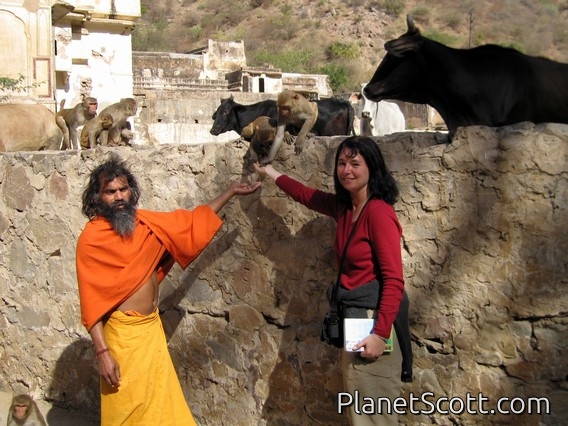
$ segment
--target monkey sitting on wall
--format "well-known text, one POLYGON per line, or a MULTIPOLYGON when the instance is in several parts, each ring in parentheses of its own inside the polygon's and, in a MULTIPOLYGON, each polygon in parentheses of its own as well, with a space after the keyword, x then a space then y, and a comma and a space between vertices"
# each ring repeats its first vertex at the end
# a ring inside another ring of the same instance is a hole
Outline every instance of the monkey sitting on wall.
POLYGON ((83 125, 90 120, 96 117, 97 113, 98 102, 96 98, 90 97, 84 97, 82 102, 69 109, 64 109, 63 107, 65 100, 61 100, 61 109, 56 115, 56 123, 63 133, 63 149, 79 149, 79 144, 77 132, 77 128, 83 125))
POLYGON ((113 118, 110 114, 105 112, 101 112, 98 116, 88 121, 84 126, 81 133, 80 140, 80 144, 82 149, 95 148, 98 140, 99 136, 103 130, 109 130, 113 123, 113 118))
POLYGON ((244 127, 241 133, 241 137, 250 142, 249 150, 247 151, 246 158, 252 163, 256 162, 266 157, 269 153, 276 136, 276 129, 274 126, 275 123, 271 123, 271 118, 267 116, 260 116, 244 127))
POLYGON ((134 136, 131 125, 129 121, 125 119, 123 119, 109 129, 107 142, 109 146, 120 146, 129 145, 134 136))
POLYGON ((133 137, 130 123, 126 120, 130 117, 136 115, 138 108, 136 100, 132 98, 122 98, 119 102, 112 104, 101 111, 101 115, 104 112, 110 114, 113 119, 113 125, 107 130, 103 130, 99 136, 101 145, 107 146, 108 145, 114 146, 123 145, 127 145, 133 137))
POLYGON ((7 426, 47 426, 43 416, 34 400, 29 395, 21 394, 13 397, 13 399, 9 411, 7 419, 7 426))
POLYGON ((277 104, 277 130, 274 142, 269 153, 265 158, 261 160, 262 164, 267 164, 273 161, 281 145, 285 135, 286 125, 292 125, 301 129, 300 130, 295 140, 295 153, 298 154, 302 151, 304 141, 308 133, 314 126, 316 122, 318 114, 318 105, 314 102, 310 102, 304 96, 286 88, 278 95, 277 104))
POLYGON ((373 131, 373 126, 371 122, 372 118, 371 120, 370 114, 368 111, 364 111, 361 115, 360 126, 360 135, 362 136, 366 136, 371 137, 373 136, 372 129, 373 131))

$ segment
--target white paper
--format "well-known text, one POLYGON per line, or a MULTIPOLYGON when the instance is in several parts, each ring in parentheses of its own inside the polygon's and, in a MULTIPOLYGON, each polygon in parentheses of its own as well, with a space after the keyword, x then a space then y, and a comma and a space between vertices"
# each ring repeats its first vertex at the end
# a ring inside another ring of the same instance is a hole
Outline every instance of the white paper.
POLYGON ((353 346, 371 334, 375 321, 374 319, 358 318, 344 318, 344 347, 346 351, 353 352, 359 352, 363 351, 363 348, 358 349, 357 351, 353 350, 353 346))

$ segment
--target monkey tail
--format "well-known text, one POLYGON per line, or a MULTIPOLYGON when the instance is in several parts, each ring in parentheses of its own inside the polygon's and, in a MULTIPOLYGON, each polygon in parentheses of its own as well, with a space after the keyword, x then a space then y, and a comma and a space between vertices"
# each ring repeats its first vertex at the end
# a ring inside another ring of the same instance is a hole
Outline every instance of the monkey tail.
POLYGON ((355 113, 354 108, 350 105, 349 104, 348 115, 348 126, 347 130, 346 135, 356 136, 356 134, 353 123, 354 123, 355 113))

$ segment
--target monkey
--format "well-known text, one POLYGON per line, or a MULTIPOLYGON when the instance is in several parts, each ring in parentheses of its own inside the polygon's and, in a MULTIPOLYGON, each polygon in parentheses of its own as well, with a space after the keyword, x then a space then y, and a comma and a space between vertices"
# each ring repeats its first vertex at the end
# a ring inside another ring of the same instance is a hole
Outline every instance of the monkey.
POLYGON ((56 115, 56 122, 58 126, 62 131, 64 136, 63 145, 63 149, 79 149, 77 130, 78 126, 83 126, 86 122, 96 117, 97 113, 98 102, 96 98, 90 97, 83 97, 82 102, 69 109, 63 109, 64 101, 63 99, 60 105, 61 109, 56 115))
POLYGON ((119 146, 127 144, 132 140, 134 136, 130 122, 124 119, 118 123, 111 128, 108 132, 108 137, 107 144, 110 146, 119 146))
POLYGON ((109 130, 113 123, 113 117, 109 114, 103 111, 96 117, 88 121, 84 126, 81 133, 80 140, 80 144, 82 149, 96 148, 95 147, 100 134, 104 130, 109 130))
POLYGON ((361 113, 360 130, 360 135, 363 136, 373 136, 372 132, 373 126, 371 122, 370 112, 366 111, 365 111, 361 113))
POLYGON ((13 397, 7 419, 7 426, 48 426, 36 403, 29 395, 24 394, 20 394, 13 397))
POLYGON ((276 133, 276 128, 270 117, 266 116, 260 116, 243 128, 241 135, 244 139, 250 141, 250 146, 245 157, 251 162, 255 162, 267 156, 275 139, 276 133))
POLYGON ((318 108, 317 103, 308 101, 305 97, 289 89, 285 89, 278 95, 277 102, 277 130, 275 138, 269 153, 260 163, 267 164, 273 161, 283 141, 287 123, 301 128, 295 140, 295 153, 298 154, 302 151, 305 138, 316 122, 318 114, 318 108))
POLYGON ((119 102, 112 104, 101 111, 110 114, 113 119, 113 125, 107 130, 103 130, 99 135, 101 145, 108 145, 110 137, 112 145, 116 144, 120 145, 128 142, 133 136, 130 124, 127 120, 128 117, 136 115, 137 111, 137 103, 135 99, 131 98, 122 98, 119 102))

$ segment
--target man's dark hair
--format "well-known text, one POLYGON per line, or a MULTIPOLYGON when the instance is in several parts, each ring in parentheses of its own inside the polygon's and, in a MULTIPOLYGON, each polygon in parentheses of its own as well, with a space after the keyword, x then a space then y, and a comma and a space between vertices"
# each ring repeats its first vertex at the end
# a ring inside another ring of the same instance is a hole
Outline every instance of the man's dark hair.
POLYGON ((95 168, 91 174, 87 186, 84 191, 82 197, 82 212, 87 218, 91 219, 100 214, 102 205, 101 196, 101 188, 116 178, 121 177, 126 178, 131 191, 131 204, 136 206, 140 196, 140 189, 137 181, 135 177, 131 172, 124 161, 117 154, 111 154, 110 159, 95 168))
POLYGON ((389 204, 394 205, 398 197, 399 191, 395 180, 389 171, 377 143, 373 139, 362 136, 354 136, 346 139, 338 146, 335 159, 334 180, 336 194, 340 202, 350 205, 352 204, 351 198, 349 193, 341 184, 337 175, 337 166, 340 153, 345 149, 348 153, 348 157, 352 158, 359 154, 364 158, 369 170, 369 176, 368 189, 370 198, 377 198, 383 200, 389 204))

